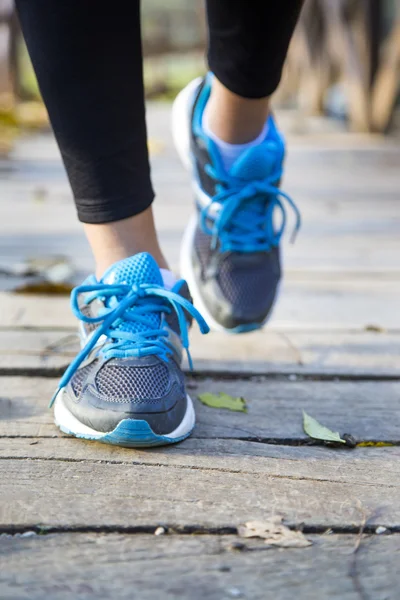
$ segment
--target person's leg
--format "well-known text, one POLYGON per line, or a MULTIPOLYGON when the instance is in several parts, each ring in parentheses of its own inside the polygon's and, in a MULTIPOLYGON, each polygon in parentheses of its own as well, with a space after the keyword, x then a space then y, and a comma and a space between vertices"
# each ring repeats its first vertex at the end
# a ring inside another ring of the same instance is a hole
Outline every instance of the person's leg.
POLYGON ((304 0, 265 1, 258 3, 256 7, 238 0, 206 0, 209 32, 208 64, 214 76, 210 97, 206 107, 205 116, 211 130, 223 141, 234 144, 243 144, 256 138, 262 131, 270 109, 269 98, 278 86, 291 37, 304 0))
MULTIPOLYGON (((169 268, 159 245, 154 222, 152 207, 151 206, 142 212, 132 217, 108 223, 90 224, 84 224, 84 229, 96 261, 96 274, 99 279, 111 264, 140 252, 149 252, 155 259, 159 267, 165 271, 169 272, 169 268)), ((171 273, 169 278, 173 277, 171 273)))
POLYGON ((79 219, 83 222, 96 262, 96 272, 99 277, 115 261, 143 251, 150 252, 162 268, 168 267, 159 246, 153 220, 151 205, 154 196, 150 179, 146 134, 140 26, 140 4, 138 0, 118 0, 112 4, 90 0, 17 0, 16 3, 23 32, 74 195, 79 219))
POLYGON ((158 245, 151 209, 153 194, 150 180, 144 108, 139 0, 116 0, 112 3, 89 0, 17 0, 22 28, 74 194, 79 218, 83 223, 96 260, 96 277, 91 276, 71 294, 72 310, 79 320, 82 349, 65 372, 53 397, 55 422, 65 432, 77 436, 125 446, 152 446, 180 441, 190 434, 194 425, 194 408, 186 392, 181 362, 183 349, 188 347, 187 329, 191 318, 197 319, 204 333, 208 327, 192 305, 185 282, 176 282, 171 272, 159 270, 166 265, 158 245))
POLYGON ((269 97, 257 99, 247 99, 232 92, 226 87, 215 77, 212 83, 210 97, 204 112, 204 117, 211 131, 222 140, 227 143, 234 144, 244 144, 252 141, 259 135, 263 128, 270 111, 270 104, 269 97))
POLYGON ((278 85, 290 40, 302 5, 302 0, 265 1, 254 6, 241 0, 207 0, 209 31, 209 46, 208 59, 211 72, 203 81, 196 80, 187 86, 176 99, 173 112, 173 127, 175 143, 184 164, 191 168, 198 212, 186 228, 181 253, 181 271, 189 284, 193 299, 213 328, 237 333, 260 328, 269 317, 276 298, 281 275, 279 243, 286 223, 286 208, 293 208, 296 218, 296 231, 300 223, 299 213, 294 203, 279 189, 285 151, 284 141, 276 126, 270 110, 270 97, 278 85))

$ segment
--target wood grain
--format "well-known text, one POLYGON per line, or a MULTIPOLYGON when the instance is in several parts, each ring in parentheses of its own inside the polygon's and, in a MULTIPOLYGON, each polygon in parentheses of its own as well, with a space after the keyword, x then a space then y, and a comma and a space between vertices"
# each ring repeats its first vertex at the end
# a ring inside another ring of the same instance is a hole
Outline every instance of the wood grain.
MULTIPOLYGON (((243 396, 248 404, 248 413, 235 413, 230 411, 213 409, 196 402, 197 423, 194 436, 200 438, 224 438, 274 440, 308 440, 302 428, 302 409, 333 430, 352 434, 357 440, 400 441, 400 414, 398 408, 400 382, 340 381, 298 381, 270 380, 261 378, 257 380, 207 380, 195 382, 196 388, 188 390, 194 400, 199 393, 224 391, 229 394, 243 396)), ((59 380, 44 378, 0 377, 1 400, 0 436, 56 436, 58 431, 53 424, 52 412, 46 408, 59 380)))
MULTIPOLYGON (((261 600, 271 596, 280 600, 293 600, 293 595, 302 600, 333 599, 360 600, 350 573, 356 535, 309 536, 313 543, 310 548, 284 550, 268 549, 261 540, 246 540, 247 552, 233 551, 232 544, 244 542, 235 536, 186 536, 172 535, 156 537, 149 535, 88 534, 82 535, 69 533, 25 538, 0 538, 0 552, 3 567, 0 576, 0 589, 4 598, 38 600, 48 597, 54 600, 105 598, 152 600, 159 597, 174 600, 178 597, 190 600, 218 600, 238 597, 261 600)), ((385 600, 396 597, 399 588, 397 570, 400 547, 399 534, 376 538, 364 537, 357 561, 357 573, 363 589, 376 600, 385 600)))
POLYGON ((261 520, 270 514, 280 513, 291 523, 318 526, 358 527, 367 512, 370 525, 400 527, 399 487, 395 477, 392 485, 381 485, 372 479, 369 483, 305 479, 261 474, 199 469, 179 469, 166 466, 81 462, 5 459, 1 461, 2 479, 2 502, 0 506, 0 528, 13 526, 30 528, 35 525, 62 527, 133 527, 166 523, 172 526, 231 527, 248 520, 261 520))
POLYGON ((238 473, 252 473, 271 477, 298 480, 339 482, 350 485, 354 484, 367 485, 371 484, 371 469, 375 472, 373 484, 390 488, 397 487, 400 474, 400 447, 378 448, 361 447, 351 451, 309 446, 295 447, 252 442, 232 439, 202 439, 190 438, 181 444, 166 448, 147 450, 139 450, 127 449, 70 438, 37 439, 32 443, 32 439, 16 438, 8 439, 0 438, 0 459, 38 460, 104 463, 127 465, 149 465, 179 469, 197 469, 207 471, 238 473))
MULTIPOLYGON (((398 299, 400 295, 400 280, 377 280, 372 283, 371 279, 357 280, 328 281, 311 279, 287 282, 283 285, 279 302, 269 324, 277 329, 286 330, 295 328, 299 330, 335 330, 342 329, 364 330, 367 325, 374 324, 387 329, 400 329, 400 312, 398 308, 398 299)), ((71 328, 76 326, 76 319, 71 313, 67 297, 26 296, 8 293, 0 293, 0 327, 34 327, 71 328)))
MULTIPOLYGON (((400 376, 400 333, 383 331, 356 331, 352 332, 330 331, 278 331, 268 327, 260 332, 228 337, 219 331, 203 337, 194 326, 191 333, 191 352, 196 371, 268 374, 273 373, 285 373, 335 375, 400 376)), ((75 330, 34 328, 30 329, 0 329, 0 373, 5 374, 57 375, 62 372, 79 350, 78 337, 75 330)))

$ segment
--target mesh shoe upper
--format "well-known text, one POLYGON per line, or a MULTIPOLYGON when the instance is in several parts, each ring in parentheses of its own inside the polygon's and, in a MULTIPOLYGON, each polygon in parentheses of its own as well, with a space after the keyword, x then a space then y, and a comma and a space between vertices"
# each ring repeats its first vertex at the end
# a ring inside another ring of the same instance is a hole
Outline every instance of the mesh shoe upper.
POLYGON ((125 366, 111 360, 98 372, 95 379, 95 383, 99 394, 105 400, 111 402, 132 402, 144 400, 156 401, 165 396, 169 389, 170 383, 170 377, 167 365, 161 362, 152 365, 140 367, 135 367, 125 366))

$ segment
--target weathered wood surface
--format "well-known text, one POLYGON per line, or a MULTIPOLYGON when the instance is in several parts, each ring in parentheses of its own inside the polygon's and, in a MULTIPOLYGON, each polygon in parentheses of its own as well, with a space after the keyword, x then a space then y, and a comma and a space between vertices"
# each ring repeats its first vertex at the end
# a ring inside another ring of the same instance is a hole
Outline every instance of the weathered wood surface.
POLYGON ((270 477, 321 482, 367 485, 378 485, 388 488, 395 488, 399 486, 400 466, 400 447, 378 448, 361 447, 353 450, 333 450, 329 448, 312 446, 284 446, 230 439, 197 439, 193 437, 180 444, 166 449, 139 450, 125 449, 102 444, 76 440, 71 438, 37 439, 32 446, 32 439, 20 438, 0 438, 0 459, 29 459, 54 461, 103 463, 127 465, 149 465, 182 469, 196 469, 226 473, 252 473, 270 477), (371 470, 375 472, 371 483, 371 470))
POLYGON ((54 600, 105 598, 152 600, 159 597, 174 600, 178 597, 193 600, 221 600, 233 598, 260 600, 271 597, 281 600, 292 600, 294 596, 310 600, 327 599, 360 600, 353 571, 366 596, 375 600, 393 600, 399 595, 398 562, 400 547, 400 535, 378 537, 364 536, 354 569, 354 552, 357 535, 307 536, 313 541, 313 546, 301 549, 280 550, 268 548, 259 540, 245 540, 248 551, 240 552, 232 550, 232 544, 244 541, 234 536, 188 536, 172 535, 164 536, 109 534, 56 534, 26 538, 0 538, 0 553, 3 567, 0 576, 0 585, 4 598, 38 600, 48 597, 54 600))
MULTIPOLYGON (((193 435, 199 438, 227 438, 273 440, 303 440, 308 439, 302 428, 302 409, 333 430, 352 434, 357 440, 400 441, 400 415, 399 406, 400 382, 342 381, 290 381, 270 380, 252 381, 207 379, 196 383, 196 388, 188 390, 193 398, 206 391, 215 393, 221 391, 234 395, 245 397, 248 403, 248 413, 238 413, 210 408, 196 401, 197 425, 193 435)), ((13 436, 53 436, 59 431, 52 424, 52 413, 46 408, 57 384, 57 379, 2 377, 0 381, 0 435, 4 437, 13 436)))
POLYGON ((38 525, 61 527, 133 527, 166 523, 173 526, 231 527, 248 520, 261 520, 269 514, 280 513, 291 523, 311 526, 358 527, 367 513, 369 524, 400 528, 399 482, 395 475, 391 484, 375 483, 374 478, 368 483, 355 481, 345 482, 270 475, 266 473, 220 471, 195 468, 186 469, 152 465, 97 463, 84 460, 80 462, 6 459, 1 461, 2 475, 2 502, 0 506, 0 530, 14 525, 27 528, 38 525))
MULTIPOLYGON (((400 185, 400 153, 397 141, 384 141, 377 138, 366 138, 354 144, 352 136, 326 137, 289 136, 289 150, 284 186, 297 202, 303 214, 303 226, 295 245, 286 244, 284 252, 288 280, 292 271, 327 273, 400 272, 400 217, 398 209, 398 192, 400 185)), ((79 270, 92 268, 92 259, 76 216, 70 192, 56 147, 50 135, 21 141, 15 150, 12 162, 0 161, 0 196, 9 200, 0 204, 0 264, 30 256, 65 254, 73 258, 79 270)), ((173 267, 177 268, 181 233, 192 211, 192 195, 189 179, 180 164, 173 148, 169 126, 169 109, 164 105, 150 105, 148 111, 150 136, 153 141, 152 169, 157 195, 155 206, 156 220, 163 247, 173 267)), ((12 284, 1 278, 1 287, 12 284)), ((284 114, 281 120, 287 130, 284 114)))
MULTIPOLYGON (((335 188, 332 181, 328 198, 322 186, 314 191, 298 190, 299 184, 294 181, 290 183, 290 191, 298 203, 303 215, 303 225, 294 244, 284 243, 284 255, 287 279, 294 278, 297 271, 344 274, 349 273, 358 276, 363 272, 370 273, 400 272, 398 254, 400 243, 397 235, 400 230, 400 217, 397 213, 398 190, 387 192, 381 190, 365 191, 360 182, 358 189, 335 188)), ((42 201, 35 200, 44 184, 37 184, 37 190, 17 193, 13 187, 3 189, 4 184, 0 182, 0 197, 10 198, 10 202, 0 206, 0 216, 3 226, 0 243, 0 264, 8 265, 27 257, 57 255, 62 254, 71 257, 78 270, 93 270, 93 261, 82 232, 76 220, 74 207, 68 192, 59 193, 51 188, 47 192, 48 198, 42 201)), ((192 195, 189 184, 161 181, 160 195, 154 204, 156 221, 160 232, 160 239, 173 268, 178 269, 180 240, 184 228, 192 212, 192 195)), ((11 287, 13 282, 2 277, 2 288, 11 287)))
MULTIPOLYGON (((304 330, 317 329, 321 330, 354 329, 364 330, 366 326, 373 324, 388 329, 400 329, 400 312, 398 308, 398 300, 400 296, 400 281, 373 281, 368 279, 361 281, 345 281, 333 282, 318 280, 287 282, 283 284, 280 298, 270 322, 271 326, 278 329, 295 329, 304 330)), ((76 320, 70 311, 68 299, 64 297, 52 298, 50 303, 47 296, 29 296, 1 293, 0 300, 1 327, 76 327, 76 320)))
MULTIPOLYGON (((269 328, 265 331, 237 336, 231 336, 228 344, 226 335, 218 332, 203 337, 194 326, 191 333, 192 355, 196 371, 247 373, 265 374, 270 373, 338 375, 400 376, 400 333, 383 331, 355 331, 351 332, 331 331, 280 331, 269 328)), ((77 329, 22 329, 0 329, 0 374, 59 375, 79 350, 77 329)))
MULTIPOLYGON (((335 598, 359 600, 353 555, 358 530, 366 518, 369 533, 379 524, 400 530, 400 413, 398 406, 400 391, 400 219, 398 196, 400 181, 400 152, 395 143, 370 138, 355 142, 321 137, 318 143, 299 137, 293 138, 284 188, 293 195, 303 212, 304 226, 297 243, 284 249, 286 279, 280 300, 268 329, 256 334, 228 338, 217 334, 202 338, 192 331, 192 352, 197 373, 189 382, 191 396, 207 391, 245 396, 249 409, 247 414, 212 409, 196 402, 197 426, 192 437, 176 447, 135 451, 72 439, 58 432, 47 405, 58 381, 51 376, 63 369, 76 351, 76 323, 70 312, 68 299, 0 293, 0 374, 0 416, 0 532, 48 525, 70 532, 48 536, 0 538, 0 596, 7 598, 133 597, 243 598, 335 598), (234 553, 226 549, 235 537, 218 537, 216 531, 256 517, 262 519, 274 512, 280 512, 293 526, 303 524, 317 532, 330 527, 353 532, 344 536, 316 535, 312 548, 288 551, 268 550, 261 541, 246 542, 251 552, 234 553), (350 433, 359 441, 393 442, 395 446, 339 450, 311 445, 302 428, 302 409, 335 431, 350 433), (136 527, 154 528, 161 522, 184 529, 198 528, 213 535, 155 537, 138 533, 136 527), (105 535, 82 533, 84 529, 108 531, 105 535)), ((63 254, 73 259, 78 276, 92 268, 92 260, 80 228, 54 143, 48 137, 22 142, 10 162, 1 161, 0 202, 0 269, 25 257, 63 254)), ((180 234, 192 210, 190 184, 172 151, 166 107, 151 107, 149 113, 153 171, 157 191, 156 218, 166 253, 174 268, 178 263, 180 234)), ((364 538, 357 559, 358 578, 375 600, 397 599, 398 534, 385 537, 364 538)), ((0 275, 0 290, 13 288, 18 279, 0 275)))

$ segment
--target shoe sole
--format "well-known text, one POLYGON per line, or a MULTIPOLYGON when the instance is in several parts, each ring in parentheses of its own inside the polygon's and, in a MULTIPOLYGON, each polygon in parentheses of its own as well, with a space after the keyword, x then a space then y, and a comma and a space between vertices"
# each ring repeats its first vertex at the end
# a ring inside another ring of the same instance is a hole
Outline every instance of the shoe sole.
POLYGON ((167 445, 179 442, 187 438, 191 433, 195 425, 195 414, 193 404, 191 398, 187 395, 187 409, 183 419, 179 426, 169 434, 161 435, 155 433, 147 422, 143 420, 125 419, 120 422, 115 429, 109 432, 100 432, 93 429, 80 422, 68 409, 65 405, 62 398, 64 389, 62 388, 57 395, 54 406, 54 421, 61 431, 69 435, 84 439, 131 448, 140 448, 167 445))
MULTIPOLYGON (((240 325, 234 328, 225 328, 211 315, 201 296, 194 274, 191 256, 197 223, 197 216, 193 215, 185 229, 182 240, 180 252, 180 273, 182 278, 186 280, 195 306, 205 319, 211 330, 233 334, 246 333, 260 329, 268 322, 279 293, 279 283, 273 306, 264 322, 240 325)), ((172 106, 172 134, 175 147, 183 166, 193 175, 193 164, 190 158, 190 123, 195 93, 202 81, 201 76, 187 85, 177 96, 172 106)))

